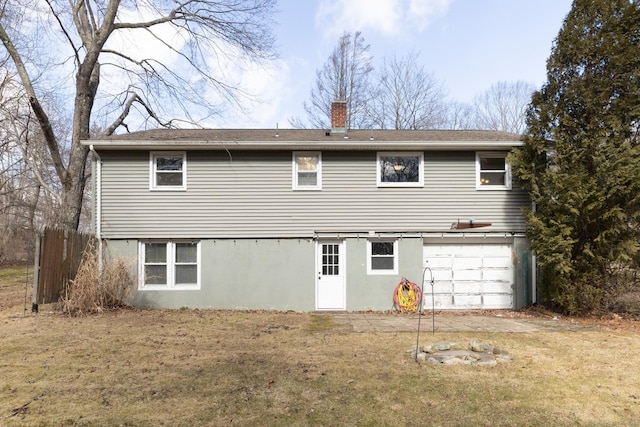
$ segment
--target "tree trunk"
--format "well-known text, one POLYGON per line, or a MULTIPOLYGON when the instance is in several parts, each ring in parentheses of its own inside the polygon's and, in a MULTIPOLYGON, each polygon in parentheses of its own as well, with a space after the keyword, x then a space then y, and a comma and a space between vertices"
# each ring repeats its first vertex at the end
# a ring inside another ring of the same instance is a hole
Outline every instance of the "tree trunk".
POLYGON ((79 142, 90 138, 90 120, 93 103, 99 83, 100 66, 96 59, 98 54, 94 55, 88 55, 84 62, 80 65, 76 78, 76 92, 72 134, 71 149, 65 175, 61 177, 62 185, 61 204, 59 222, 63 228, 71 230, 79 229, 86 178, 85 171, 89 149, 79 142))
POLYGON ((85 146, 79 147, 85 153, 75 156, 71 156, 66 179, 62 184, 61 204, 58 216, 58 220, 59 226, 69 230, 77 230, 80 225, 80 221, 85 183, 85 167, 88 150, 85 146))

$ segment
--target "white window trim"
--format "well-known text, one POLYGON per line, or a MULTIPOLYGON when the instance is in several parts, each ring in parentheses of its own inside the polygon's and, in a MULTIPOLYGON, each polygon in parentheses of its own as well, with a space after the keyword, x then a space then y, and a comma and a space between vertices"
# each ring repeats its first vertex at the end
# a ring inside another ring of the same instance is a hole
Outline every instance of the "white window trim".
POLYGON ((161 290, 165 291, 174 290, 201 290, 201 242, 190 240, 145 240, 138 243, 138 290, 142 291, 153 290, 161 290), (175 285, 175 247, 176 243, 186 243, 184 242, 197 243, 197 284, 179 285, 175 285), (167 285, 145 284, 145 243, 162 243, 166 244, 167 274, 167 285))
POLYGON ((377 187, 424 187, 424 152, 378 152, 376 158, 377 187), (419 157, 419 182, 382 182, 381 157, 419 157))
POLYGON ((496 152, 486 151, 484 152, 476 152, 476 175, 475 179, 476 185, 476 190, 486 191, 499 190, 511 190, 512 186, 511 170, 511 166, 507 159, 508 152, 496 152), (505 185, 480 185, 481 171, 481 159, 486 157, 492 157, 494 158, 503 157, 505 162, 505 185))
POLYGON ((397 275, 398 273, 399 256, 398 251, 398 239, 378 239, 374 240, 367 240, 367 275, 397 275), (393 253, 394 267, 392 270, 377 270, 372 268, 372 242, 392 242, 394 254, 393 253))
POLYGON ((185 191, 187 188, 187 156, 185 151, 151 151, 149 161, 150 169, 149 185, 151 191, 185 191), (182 169, 182 186, 158 186, 156 180, 156 166, 155 157, 165 157, 182 156, 183 160, 182 169))
POLYGON ((318 191, 322 189, 322 153, 319 151, 294 151, 292 154, 292 189, 298 191, 318 191), (315 156, 318 158, 317 171, 317 178, 316 185, 311 186, 309 185, 300 185, 298 182, 298 167, 297 158, 300 156, 315 156))

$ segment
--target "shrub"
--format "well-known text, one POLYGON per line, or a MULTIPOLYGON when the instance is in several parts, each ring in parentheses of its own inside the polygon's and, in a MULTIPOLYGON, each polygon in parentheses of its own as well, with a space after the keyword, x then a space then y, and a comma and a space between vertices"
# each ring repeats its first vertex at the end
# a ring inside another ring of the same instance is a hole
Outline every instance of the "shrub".
POLYGON ((619 296, 614 302, 611 307, 611 311, 618 313, 622 313, 636 315, 640 315, 640 292, 630 292, 619 296))
POLYGON ((60 301, 62 311, 70 315, 83 315, 91 313, 99 313, 107 309, 119 308, 125 306, 134 284, 134 278, 132 274, 132 263, 120 257, 115 257, 103 263, 101 273, 98 258, 96 245, 88 245, 83 255, 82 261, 75 277, 68 285, 60 301))

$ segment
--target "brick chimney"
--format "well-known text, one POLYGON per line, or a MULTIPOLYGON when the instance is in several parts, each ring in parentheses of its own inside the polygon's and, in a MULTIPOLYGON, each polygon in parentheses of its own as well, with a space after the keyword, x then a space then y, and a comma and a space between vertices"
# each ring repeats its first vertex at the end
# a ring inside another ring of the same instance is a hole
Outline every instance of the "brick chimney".
POLYGON ((346 133, 347 129, 346 122, 347 124, 347 105, 346 101, 337 100, 332 102, 331 107, 331 133, 346 133))

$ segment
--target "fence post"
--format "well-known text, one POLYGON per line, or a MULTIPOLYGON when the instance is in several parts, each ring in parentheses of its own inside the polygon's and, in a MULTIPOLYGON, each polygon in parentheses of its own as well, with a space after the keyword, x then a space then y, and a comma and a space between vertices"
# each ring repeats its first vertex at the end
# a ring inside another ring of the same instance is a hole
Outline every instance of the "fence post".
POLYGON ((38 313, 38 287, 40 272, 40 262, 41 242, 42 236, 38 233, 36 233, 35 243, 34 264, 33 290, 32 301, 32 313, 38 313))

